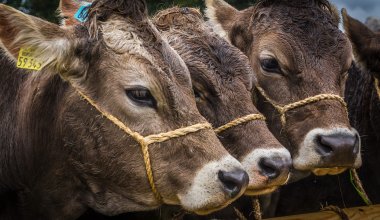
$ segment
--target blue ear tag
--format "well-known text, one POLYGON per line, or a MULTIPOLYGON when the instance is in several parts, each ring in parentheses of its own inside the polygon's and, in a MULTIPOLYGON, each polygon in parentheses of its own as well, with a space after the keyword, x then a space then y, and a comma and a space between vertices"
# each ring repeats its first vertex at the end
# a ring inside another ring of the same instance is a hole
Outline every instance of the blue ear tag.
POLYGON ((88 14, 88 10, 91 4, 86 4, 88 5, 84 5, 80 7, 74 16, 74 18, 81 22, 85 22, 87 19, 88 14))

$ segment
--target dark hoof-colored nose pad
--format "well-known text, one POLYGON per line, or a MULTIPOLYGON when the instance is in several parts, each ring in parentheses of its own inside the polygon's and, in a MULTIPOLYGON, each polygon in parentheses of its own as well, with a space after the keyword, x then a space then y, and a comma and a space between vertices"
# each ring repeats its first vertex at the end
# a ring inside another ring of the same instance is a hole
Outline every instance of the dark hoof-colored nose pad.
POLYGON ((220 171, 218 172, 218 176, 219 180, 223 183, 223 188, 226 193, 232 198, 236 197, 241 191, 244 188, 248 185, 249 179, 248 174, 243 170, 237 170, 232 172, 220 171))
POLYGON ((260 171, 262 175, 268 177, 269 181, 275 179, 285 172, 288 173, 291 167, 291 162, 280 157, 268 157, 266 158, 262 158, 259 163, 259 165, 260 171))
POLYGON ((331 163, 332 166, 347 163, 352 163, 355 159, 360 149, 360 139, 358 135, 345 134, 337 133, 339 134, 322 135, 318 135, 316 138, 317 147, 316 151, 322 156, 327 164, 331 163))

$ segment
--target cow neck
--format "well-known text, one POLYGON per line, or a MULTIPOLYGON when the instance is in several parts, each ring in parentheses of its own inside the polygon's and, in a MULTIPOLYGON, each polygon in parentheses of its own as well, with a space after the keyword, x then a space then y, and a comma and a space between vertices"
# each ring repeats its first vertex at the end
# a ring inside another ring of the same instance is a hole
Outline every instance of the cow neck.
POLYGON ((260 86, 255 87, 265 99, 280 113, 280 116, 281 122, 283 129, 286 125, 286 113, 289 111, 314 103, 326 100, 331 100, 338 101, 344 108, 347 115, 348 115, 347 105, 343 98, 341 96, 333 94, 320 94, 315 96, 309 97, 299 101, 282 106, 273 101, 260 86))

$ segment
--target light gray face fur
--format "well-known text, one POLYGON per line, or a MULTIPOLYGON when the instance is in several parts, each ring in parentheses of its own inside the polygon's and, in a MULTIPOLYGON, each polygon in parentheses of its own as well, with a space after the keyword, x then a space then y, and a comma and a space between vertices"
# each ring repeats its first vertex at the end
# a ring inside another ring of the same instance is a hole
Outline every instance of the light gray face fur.
POLYGON ((261 159, 266 158, 271 158, 275 157, 282 158, 282 160, 291 161, 291 156, 289 151, 284 148, 268 148, 262 149, 255 149, 244 158, 241 163, 250 177, 249 187, 247 189, 245 193, 247 195, 260 195, 270 193, 277 189, 280 186, 286 184, 289 178, 290 173, 288 172, 283 173, 276 178, 271 180, 265 175, 261 173, 260 163, 261 159))
MULTIPOLYGON (((331 175, 335 175, 345 171, 345 168, 335 168, 337 167, 329 168, 318 168, 318 165, 322 163, 322 156, 316 152, 316 146, 315 141, 317 136, 324 135, 338 134, 353 135, 357 135, 357 131, 355 129, 341 128, 337 127, 335 128, 327 129, 323 129, 319 128, 311 130, 306 136, 302 144, 298 155, 293 158, 293 164, 294 168, 300 170, 304 170, 311 166, 316 168, 312 171, 317 175, 324 175, 328 174, 331 175)), ((354 166, 356 168, 360 167, 362 163, 361 158, 361 145, 359 142, 359 152, 356 156, 354 166)))
MULTIPOLYGON (((222 170, 228 172, 234 171, 243 168, 237 160, 231 156, 227 156, 219 161, 211 162, 207 164, 199 171, 198 171, 190 188, 184 193, 177 194, 183 208, 190 211, 194 211, 199 214, 207 214, 213 211, 215 211, 224 207, 231 203, 234 200, 229 200, 229 202, 221 206, 220 205, 222 201, 228 200, 226 194, 221 191, 222 186, 217 176, 219 170, 222 170)), ((245 192, 245 188, 240 192, 238 198, 245 192)))

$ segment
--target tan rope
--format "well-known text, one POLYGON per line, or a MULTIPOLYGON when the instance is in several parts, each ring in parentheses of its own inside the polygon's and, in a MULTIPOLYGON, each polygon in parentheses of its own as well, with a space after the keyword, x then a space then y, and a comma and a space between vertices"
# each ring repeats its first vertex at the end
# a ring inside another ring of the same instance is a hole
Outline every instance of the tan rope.
POLYGON ((363 185, 356 170, 357 169, 350 169, 350 178, 351 182, 358 193, 359 195, 368 206, 373 204, 371 200, 369 198, 365 190, 364 189, 363 185))
POLYGON ((215 129, 213 130, 217 133, 220 133, 228 129, 239 125, 250 121, 256 120, 260 120, 264 121, 266 120, 265 116, 264 116, 260 114, 251 114, 234 120, 226 124, 215 129))
POLYGON ((76 87, 72 85, 75 90, 90 104, 105 117, 112 122, 122 130, 136 140, 140 144, 143 155, 147 175, 149 183, 154 194, 157 200, 161 202, 162 199, 156 188, 153 175, 148 147, 150 144, 163 142, 168 140, 174 138, 180 137, 188 134, 196 132, 203 129, 212 129, 212 126, 208 123, 201 123, 186 127, 181 128, 171 131, 163 133, 150 135, 145 137, 138 133, 133 131, 117 118, 111 114, 110 114, 103 110, 91 99, 83 93, 76 87))
POLYGON ((247 219, 241 211, 238 211, 240 210, 235 207, 233 207, 234 210, 239 220, 247 220, 247 219))
POLYGON ((380 98, 380 86, 379 81, 376 77, 375 79, 374 83, 375 81, 375 86, 379 100, 380 98))
POLYGON ((262 220, 261 206, 258 197, 253 197, 255 198, 252 198, 253 211, 255 220, 262 220))
POLYGON ((336 206, 329 206, 322 208, 321 211, 330 211, 334 212, 343 220, 349 220, 349 219, 348 215, 344 212, 344 210, 336 206))
POLYGON ((348 114, 347 105, 343 98, 341 96, 333 94, 321 94, 311 97, 305 98, 307 99, 302 100, 283 106, 276 104, 265 92, 262 88, 258 86, 257 89, 261 94, 280 114, 282 126, 285 126, 286 122, 286 112, 306 105, 309 104, 325 100, 335 100, 340 102, 344 107, 347 114, 348 114))

